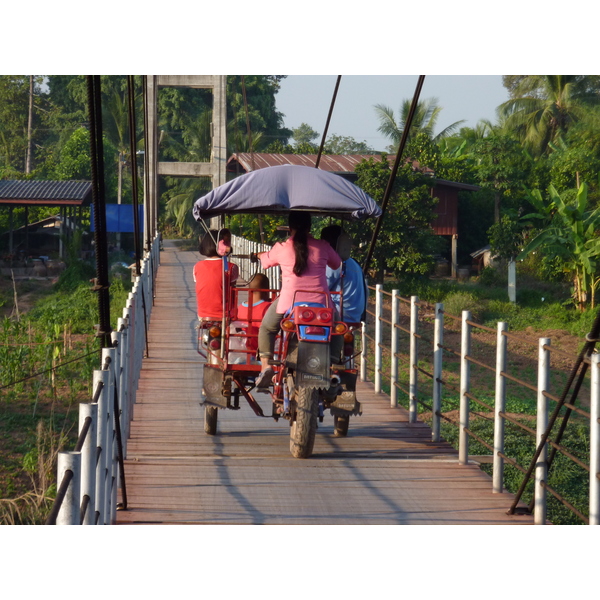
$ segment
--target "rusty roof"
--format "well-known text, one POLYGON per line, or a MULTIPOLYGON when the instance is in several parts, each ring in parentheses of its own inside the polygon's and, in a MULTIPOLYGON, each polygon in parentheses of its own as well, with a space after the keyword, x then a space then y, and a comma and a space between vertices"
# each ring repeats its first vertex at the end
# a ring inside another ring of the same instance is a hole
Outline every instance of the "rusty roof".
MULTIPOLYGON (((227 160, 227 172, 236 173, 238 165, 244 173, 267 167, 289 164, 290 165, 315 166, 318 154, 281 154, 259 153, 235 153, 227 160)), ((379 162, 383 157, 379 154, 328 155, 322 154, 319 164, 320 169, 341 174, 353 173, 356 166, 363 160, 371 158, 379 162)), ((434 174, 430 168, 421 168, 417 161, 412 161, 413 168, 418 169, 427 174, 434 174)), ((396 157, 392 155, 387 155, 388 161, 393 164, 396 157)))
POLYGON ((88 181, 7 180, 1 180, 0 185, 0 204, 59 206, 57 205, 76 206, 89 205, 92 197, 92 184, 88 181))
MULTIPOLYGON (((233 153, 228 160, 226 170, 230 173, 244 173, 267 167, 282 165, 290 165, 315 166, 318 155, 298 154, 254 153, 233 153)), ((381 161, 382 157, 380 154, 357 154, 353 155, 322 155, 319 164, 319 169, 336 173, 342 175, 354 174, 355 168, 361 161, 372 158, 376 161, 381 161)), ((435 185, 452 187, 472 191, 479 190, 479 186, 440 179, 435 179, 435 185)), ((434 171, 427 167, 422 167, 419 162, 412 160, 413 169, 427 175, 435 177, 434 171)), ((396 160, 396 155, 386 155, 388 161, 392 166, 396 160)), ((412 162, 408 158, 406 162, 412 162)))

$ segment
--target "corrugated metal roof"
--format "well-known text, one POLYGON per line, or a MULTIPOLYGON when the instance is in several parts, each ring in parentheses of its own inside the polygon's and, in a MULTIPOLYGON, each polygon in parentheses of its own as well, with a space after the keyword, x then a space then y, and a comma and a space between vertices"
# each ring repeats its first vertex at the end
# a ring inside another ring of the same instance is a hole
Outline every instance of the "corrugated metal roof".
POLYGON ((4 180, 0 182, 0 203, 9 204, 69 205, 86 205, 90 203, 92 195, 92 183, 87 181, 76 181, 4 180))
MULTIPOLYGON (((236 173, 238 164, 244 173, 263 168, 287 164, 292 165, 315 166, 318 155, 294 154, 246 153, 235 153, 227 160, 227 172, 236 173)), ((354 173, 356 167, 361 161, 371 158, 378 162, 382 158, 380 154, 358 154, 354 155, 322 155, 319 164, 319 169, 340 174, 354 173)), ((445 186, 474 191, 480 189, 478 186, 436 179, 436 186, 445 186)), ((418 170, 427 175, 434 176, 434 171, 427 167, 423 167, 416 161, 412 161, 413 169, 418 170)), ((393 165, 396 159, 396 155, 387 155, 388 162, 393 165)))
MULTIPOLYGON (((236 162, 240 165, 246 173, 257 169, 287 164, 292 165, 315 166, 318 155, 296 154, 243 153, 236 153, 229 158, 226 169, 230 172, 236 172, 236 162)), ((355 154, 357 155, 322 155, 319 164, 319 169, 337 173, 349 173, 354 172, 356 165, 365 159, 373 158, 377 161, 381 160, 381 155, 355 154)), ((393 163, 396 156, 388 156, 388 160, 393 163)))

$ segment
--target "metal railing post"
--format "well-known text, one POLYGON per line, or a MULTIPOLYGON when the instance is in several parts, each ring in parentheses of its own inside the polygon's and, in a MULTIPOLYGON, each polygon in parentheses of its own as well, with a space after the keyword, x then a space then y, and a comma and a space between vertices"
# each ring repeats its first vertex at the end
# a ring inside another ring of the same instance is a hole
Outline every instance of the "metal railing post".
POLYGON ((418 297, 412 295, 410 309, 410 330, 409 353, 410 354, 409 365, 409 423, 417 423, 418 406, 417 402, 418 392, 418 312, 418 297))
POLYGON ((109 375, 108 371, 102 370, 95 370, 93 380, 93 389, 96 389, 100 381, 103 387, 98 400, 98 415, 97 438, 96 444, 97 450, 96 479, 96 494, 95 503, 97 515, 96 524, 105 524, 106 498, 106 480, 107 458, 107 409, 109 388, 109 375))
POLYGON ((399 332, 398 328, 399 314, 399 303, 398 290, 392 290, 391 325, 391 356, 390 379, 390 405, 393 409, 398 406, 398 352, 399 332))
POLYGON ((381 393, 381 379, 382 357, 382 350, 381 346, 382 338, 382 323, 381 319, 382 307, 382 284, 376 284, 375 311, 375 357, 374 366, 375 370, 374 377, 374 387, 375 393, 381 393))
POLYGON ((62 451, 58 453, 57 468, 57 481, 60 485, 67 471, 72 471, 72 478, 68 487, 56 520, 57 525, 80 525, 80 497, 81 475, 81 453, 72 451, 62 451))
POLYGON ((432 405, 432 442, 439 442, 441 438, 441 414, 442 380, 443 358, 442 352, 444 319, 442 303, 436 303, 435 308, 434 333, 433 358, 433 382, 432 405))
MULTIPOLYGON (((548 392, 549 385, 550 365, 550 351, 544 347, 549 346, 551 341, 550 338, 540 338, 539 343, 538 374, 537 411, 536 445, 539 445, 547 428, 549 419, 548 410, 548 401, 543 392, 548 392)), ((546 523, 547 513, 547 492, 543 485, 547 479, 547 457, 548 447, 546 443, 538 458, 535 470, 534 495, 534 523, 537 525, 542 525, 546 523)))
POLYGON ((504 473, 504 458, 499 454, 504 453, 504 442, 505 420, 500 414, 505 412, 506 404, 506 380, 502 374, 506 371, 507 349, 507 338, 503 333, 509 328, 505 322, 499 322, 497 325, 498 329, 497 336, 496 371, 495 390, 494 421, 493 464, 493 493, 502 493, 504 489, 503 481, 504 473))
POLYGON ((367 381, 367 349, 366 326, 366 322, 361 322, 361 345, 360 368, 360 379, 363 383, 367 381))
POLYGON ((102 351, 102 358, 103 364, 108 361, 109 383, 109 389, 107 407, 107 476, 106 499, 105 524, 110 524, 116 521, 116 506, 118 466, 116 458, 117 454, 114 405, 117 357, 116 348, 104 348, 102 351))
POLYGON ((469 436, 467 430, 469 426, 470 406, 470 401, 468 395, 470 391, 470 363, 467 357, 471 354, 471 325, 467 322, 471 320, 471 312, 466 310, 462 312, 461 339, 460 378, 460 395, 459 418, 459 464, 464 465, 468 464, 469 444, 469 436))
POLYGON ((82 504, 85 496, 88 498, 87 508, 83 519, 83 525, 95 525, 96 517, 95 497, 96 495, 96 469, 97 447, 96 443, 97 437, 98 405, 91 403, 81 403, 79 406, 79 430, 81 431, 87 418, 91 419, 87 435, 81 450, 81 483, 80 500, 82 504))
POLYGON ((589 498, 589 525, 600 525, 600 482, 599 478, 600 468, 600 354, 594 352, 591 356, 592 365, 591 380, 590 421, 590 475, 589 498))

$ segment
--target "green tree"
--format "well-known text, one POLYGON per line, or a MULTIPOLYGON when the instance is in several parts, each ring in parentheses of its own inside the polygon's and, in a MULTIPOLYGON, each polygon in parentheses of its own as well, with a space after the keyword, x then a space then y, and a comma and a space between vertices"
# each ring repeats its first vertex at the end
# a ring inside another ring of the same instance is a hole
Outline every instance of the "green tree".
POLYGON ((309 125, 306 123, 301 123, 298 127, 292 130, 292 137, 296 145, 306 143, 310 143, 314 140, 319 138, 320 134, 316 131, 309 125))
POLYGON ((477 175, 480 185, 493 191, 494 195, 494 222, 499 223, 501 214, 501 205, 508 209, 519 209, 520 201, 524 195, 522 190, 531 169, 531 161, 517 141, 506 135, 495 134, 488 136, 477 143, 474 148, 477 156, 477 175))
POLYGON ((549 256, 558 257, 561 261, 563 271, 572 278, 574 285, 574 296, 577 307, 583 310, 587 301, 591 302, 591 307, 595 306, 594 295, 599 281, 598 274, 598 257, 600 253, 600 239, 597 234, 600 224, 600 209, 588 210, 588 189, 586 183, 581 183, 574 200, 568 201, 551 185, 548 190, 548 199, 543 199, 539 190, 533 194, 533 200, 539 212, 525 216, 529 219, 540 219, 542 228, 527 244, 517 258, 521 259, 537 249, 541 249, 549 256))
POLYGON ((551 150, 551 144, 567 133, 570 127, 580 119, 590 105, 598 104, 598 93, 591 91, 586 76, 566 75, 529 75, 523 77, 514 84, 513 97, 499 107, 499 113, 506 119, 505 127, 516 134, 519 139, 536 157, 547 153, 551 150))
POLYGON ((260 144, 257 144, 257 151, 278 140, 285 144, 292 135, 292 131, 283 126, 283 114, 277 110, 275 97, 280 87, 280 81, 286 76, 274 75, 250 75, 242 76, 236 75, 227 77, 227 123, 228 151, 232 153, 241 151, 233 144, 242 137, 247 136, 247 112, 250 125, 250 134, 253 139, 260 134, 260 144), (248 109, 246 114, 246 105, 248 109))
MULTIPOLYGON (((464 121, 458 121, 447 127, 435 136, 434 131, 442 108, 438 104, 437 98, 431 98, 417 103, 408 138, 410 140, 419 132, 424 132, 432 139, 437 141, 449 135, 457 129, 464 121)), ((374 107, 380 122, 378 131, 390 139, 392 143, 388 148, 393 154, 397 151, 408 119, 412 102, 406 99, 402 102, 397 119, 391 108, 382 104, 378 104, 374 107)))
POLYGON ((328 154, 336 155, 357 154, 374 154, 375 152, 373 148, 368 145, 366 141, 359 142, 350 136, 343 136, 332 134, 326 141, 324 147, 328 154))
MULTIPOLYGON (((431 228, 436 200, 431 195, 431 179, 413 170, 411 165, 407 164, 398 169, 387 211, 373 255, 375 265, 380 275, 386 267, 398 275, 418 275, 428 273, 433 265, 433 256, 437 248, 438 241, 431 228)), ((374 199, 379 202, 383 199, 391 171, 387 157, 383 154, 381 162, 372 158, 362 161, 355 169, 358 176, 357 184, 374 199)), ((357 259, 363 261, 371 239, 369 228, 362 224, 348 224, 348 229, 353 237, 358 250, 357 259)))

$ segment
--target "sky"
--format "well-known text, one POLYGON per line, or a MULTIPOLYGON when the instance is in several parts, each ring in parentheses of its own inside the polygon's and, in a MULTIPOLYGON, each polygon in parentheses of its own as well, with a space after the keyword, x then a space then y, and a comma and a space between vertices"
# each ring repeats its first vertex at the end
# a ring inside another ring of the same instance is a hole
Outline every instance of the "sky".
MULTIPOLYGON (((378 131, 379 123, 374 107, 378 103, 389 106, 397 116, 403 100, 412 100, 419 76, 369 75, 342 75, 327 134, 328 139, 331 135, 349 136, 360 142, 364 141, 375 150, 384 150, 391 142, 378 131)), ((496 108, 508 98, 508 91, 503 87, 501 75, 483 75, 469 76, 436 75, 426 76, 419 97, 420 101, 435 98, 442 109, 437 121, 436 134, 453 123, 464 120, 463 126, 474 127, 481 118, 496 122, 496 108)), ((282 81, 280 89, 276 96, 276 108, 284 114, 284 126, 292 130, 305 122, 322 136, 325 128, 338 75, 291 75, 282 81)), ((320 144, 321 136, 313 142, 320 144)))

